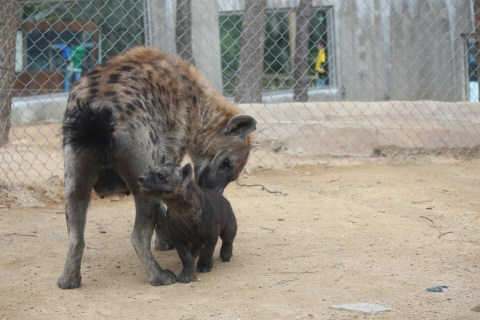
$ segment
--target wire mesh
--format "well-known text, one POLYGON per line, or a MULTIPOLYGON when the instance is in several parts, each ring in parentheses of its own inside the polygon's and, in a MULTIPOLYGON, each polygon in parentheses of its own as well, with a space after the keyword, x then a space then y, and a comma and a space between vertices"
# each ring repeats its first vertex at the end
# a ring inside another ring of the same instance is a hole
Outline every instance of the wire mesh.
POLYGON ((173 56, 179 56, 193 64, 205 74, 213 86, 259 121, 251 161, 260 166, 287 166, 301 159, 328 159, 333 156, 396 157, 424 154, 469 159, 478 158, 480 142, 477 38, 475 31, 477 1, 457 0, 340 1, 193 0, 23 1, 7 0, 1 2, 0 47, 0 142, 1 171, 3 183, 35 183, 63 173, 63 162, 59 129, 71 85, 90 69, 138 44, 155 46, 173 56))

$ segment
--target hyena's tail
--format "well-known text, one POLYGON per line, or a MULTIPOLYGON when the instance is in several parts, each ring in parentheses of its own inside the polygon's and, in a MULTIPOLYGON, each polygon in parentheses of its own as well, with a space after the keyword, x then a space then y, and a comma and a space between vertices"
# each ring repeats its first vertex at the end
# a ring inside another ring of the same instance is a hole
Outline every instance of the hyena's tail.
POLYGON ((69 145, 76 151, 82 151, 86 149, 97 149, 99 153, 101 163, 107 163, 111 161, 111 157, 113 145, 113 135, 116 125, 114 121, 112 110, 107 107, 100 107, 94 108, 90 103, 78 103, 75 107, 67 109, 64 116, 62 129, 63 135, 63 147, 69 145))

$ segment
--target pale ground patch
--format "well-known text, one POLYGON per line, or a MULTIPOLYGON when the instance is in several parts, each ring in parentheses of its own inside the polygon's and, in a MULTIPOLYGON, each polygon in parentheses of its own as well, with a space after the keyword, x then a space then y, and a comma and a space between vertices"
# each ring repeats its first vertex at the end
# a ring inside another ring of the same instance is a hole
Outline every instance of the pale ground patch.
MULTIPOLYGON (((24 203, 20 200, 5 202, 0 210, 0 319, 64 319, 68 318, 111 319, 406 319, 478 319, 479 314, 469 310, 479 303, 478 285, 480 281, 480 201, 478 195, 480 184, 480 166, 475 163, 450 160, 436 161, 394 164, 385 161, 345 160, 325 164, 297 166, 286 170, 263 170, 241 175, 241 183, 262 184, 268 188, 288 192, 286 196, 271 194, 256 187, 240 187, 233 183, 227 188, 225 195, 231 201, 239 223, 239 232, 234 245, 234 256, 230 263, 221 263, 216 250, 214 270, 209 274, 199 274, 199 281, 189 284, 175 284, 163 287, 153 287, 147 281, 146 273, 135 253, 129 239, 134 219, 134 205, 131 197, 93 200, 89 210, 86 231, 86 247, 83 259, 81 289, 61 290, 55 284, 62 271, 67 247, 67 233, 60 185, 55 178, 37 190, 25 189, 31 200, 24 203), (390 312, 368 315, 330 309, 331 305, 357 303, 361 302, 378 304, 391 308, 390 312), (445 293, 430 293, 425 289, 434 286, 449 286, 445 293)), ((175 251, 163 252, 155 251, 154 256, 163 268, 168 268, 178 274, 182 267, 175 251)))

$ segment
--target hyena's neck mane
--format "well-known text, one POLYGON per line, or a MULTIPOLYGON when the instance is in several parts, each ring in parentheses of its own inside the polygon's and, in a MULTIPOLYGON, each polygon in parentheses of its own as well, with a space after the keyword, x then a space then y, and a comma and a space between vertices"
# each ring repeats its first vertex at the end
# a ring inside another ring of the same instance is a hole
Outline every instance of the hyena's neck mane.
POLYGON ((213 89, 200 74, 198 77, 198 83, 201 89, 201 99, 198 106, 198 119, 196 127, 196 132, 194 140, 189 152, 191 155, 200 154, 206 150, 214 137, 220 134, 228 121, 233 117, 242 113, 241 109, 239 108, 233 103, 213 89))

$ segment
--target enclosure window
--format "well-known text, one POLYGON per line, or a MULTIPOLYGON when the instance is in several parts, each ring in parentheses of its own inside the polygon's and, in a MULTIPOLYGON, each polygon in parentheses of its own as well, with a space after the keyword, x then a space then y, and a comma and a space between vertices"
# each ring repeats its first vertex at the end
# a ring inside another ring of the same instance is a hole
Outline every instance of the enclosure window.
MULTIPOLYGON (((332 12, 329 10, 317 9, 312 16, 310 23, 310 42, 309 49, 310 47, 309 61, 311 66, 314 66, 315 64, 318 53, 317 44, 321 41, 325 46, 326 61, 322 66, 326 72, 325 83, 326 87, 332 84, 333 75, 333 70, 332 66, 333 58, 331 53, 332 45, 330 30, 333 30, 331 22, 329 18, 332 12)), ((313 67, 309 70, 312 71, 313 67)))
MULTIPOLYGON (((22 13, 19 20, 21 24, 29 23, 39 27, 44 23, 48 23, 56 27, 58 34, 51 39, 49 35, 45 35, 50 42, 59 37, 62 41, 69 40, 73 36, 66 31, 58 32, 60 25, 62 25, 61 29, 88 32, 80 36, 87 40, 92 37, 89 31, 95 31, 95 49, 103 56, 99 57, 97 55, 94 59, 107 60, 123 52, 132 46, 144 44, 143 7, 143 0, 120 0, 115 3, 115 7, 104 1, 61 1, 57 2, 53 1, 32 1, 23 5, 21 11, 22 13)), ((39 48, 44 51, 44 47, 39 48)))
POLYGON ((26 71, 63 71, 66 67, 65 59, 61 56, 60 52, 63 45, 72 43, 75 38, 85 49, 85 58, 82 63, 84 69, 87 70, 93 67, 96 62, 93 51, 96 47, 96 43, 93 39, 93 31, 72 31, 68 30, 54 31, 47 31, 31 30, 26 33, 26 46, 25 50, 26 60, 26 71))
POLYGON ((473 102, 479 102, 479 93, 478 70, 478 62, 477 58, 478 54, 478 51, 476 47, 474 38, 466 38, 467 58, 467 72, 468 82, 467 80, 468 85, 467 90, 468 94, 467 96, 467 100, 473 102))
MULTIPOLYGON (((262 81, 262 87, 265 92, 287 89, 292 89, 293 85, 292 74, 294 68, 296 17, 296 11, 282 9, 268 12, 265 29, 264 68, 264 75, 262 81)), ((231 96, 235 88, 235 79, 240 51, 242 27, 242 15, 237 13, 220 15, 220 29, 223 85, 224 94, 231 96)), ((314 8, 310 22, 309 65, 310 65, 309 76, 312 81, 310 85, 315 86, 315 73, 314 69, 316 60, 318 54, 317 43, 321 41, 325 43, 327 60, 323 66, 327 73, 331 70, 332 61, 330 50, 330 28, 329 9, 321 8, 314 8)), ((326 85, 331 85, 331 77, 326 77, 326 85)))
POLYGON ((83 73, 97 64, 123 52, 132 46, 144 44, 143 27, 143 0, 122 0, 115 3, 115 11, 106 1, 24 1, 19 11, 18 20, 20 26, 17 38, 17 64, 16 68, 17 76, 14 85, 14 95, 26 96, 36 94, 47 94, 66 91, 65 82, 68 77, 67 63, 66 56, 69 50, 61 50, 66 45, 80 44, 85 50, 85 56, 82 60, 80 68, 83 73))

